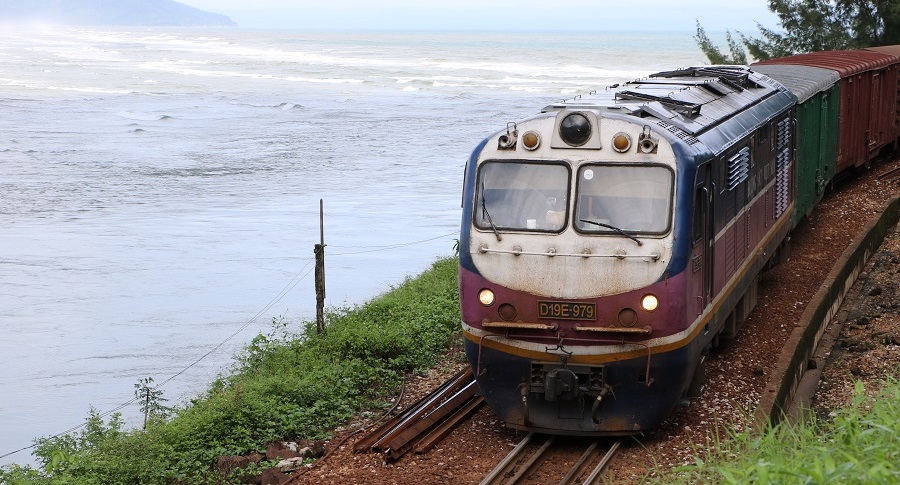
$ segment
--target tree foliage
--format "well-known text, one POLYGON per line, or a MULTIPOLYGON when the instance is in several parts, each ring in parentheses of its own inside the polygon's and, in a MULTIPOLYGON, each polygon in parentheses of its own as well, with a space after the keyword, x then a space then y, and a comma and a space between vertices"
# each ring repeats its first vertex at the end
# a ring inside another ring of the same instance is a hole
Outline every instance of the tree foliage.
POLYGON ((769 9, 778 16, 782 32, 766 28, 757 23, 761 36, 754 38, 739 32, 740 42, 735 41, 729 30, 726 35, 731 56, 724 55, 709 39, 701 25, 697 22, 697 33, 695 37, 697 44, 713 64, 746 64, 747 52, 751 57, 761 60, 815 51, 861 48, 873 46, 900 44, 900 0, 769 0, 769 9))
POLYGON ((157 387, 152 385, 154 381, 151 376, 140 380, 134 385, 135 391, 135 398, 139 400, 141 412, 144 414, 144 421, 143 428, 146 429, 148 420, 164 420, 174 412, 174 408, 163 404, 169 400, 163 397, 163 391, 157 387))
POLYGON ((735 40, 730 31, 725 33, 731 56, 724 55, 707 35, 698 20, 697 25, 697 32, 695 38, 701 50, 707 57, 712 64, 747 64, 747 58, 744 48, 735 40))

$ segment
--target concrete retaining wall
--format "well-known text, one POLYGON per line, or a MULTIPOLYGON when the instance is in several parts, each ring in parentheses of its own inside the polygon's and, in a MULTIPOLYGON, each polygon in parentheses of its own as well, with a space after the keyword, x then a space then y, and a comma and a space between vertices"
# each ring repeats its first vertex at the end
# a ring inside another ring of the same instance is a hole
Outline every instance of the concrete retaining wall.
POLYGON ((900 197, 887 204, 883 212, 872 220, 843 253, 807 306, 798 323, 794 328, 782 351, 762 396, 756 413, 757 423, 761 425, 778 423, 783 419, 794 398, 801 380, 826 328, 841 306, 845 297, 870 258, 877 251, 889 229, 895 225, 900 217, 900 197))

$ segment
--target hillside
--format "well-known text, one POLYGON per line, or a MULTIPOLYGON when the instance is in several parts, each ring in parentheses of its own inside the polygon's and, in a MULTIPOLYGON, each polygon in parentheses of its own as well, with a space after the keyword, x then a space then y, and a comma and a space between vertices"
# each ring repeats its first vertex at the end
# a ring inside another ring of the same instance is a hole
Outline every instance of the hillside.
POLYGON ((172 0, 0 0, 0 23, 25 23, 34 22, 70 25, 142 26, 237 26, 228 16, 203 11, 172 0))

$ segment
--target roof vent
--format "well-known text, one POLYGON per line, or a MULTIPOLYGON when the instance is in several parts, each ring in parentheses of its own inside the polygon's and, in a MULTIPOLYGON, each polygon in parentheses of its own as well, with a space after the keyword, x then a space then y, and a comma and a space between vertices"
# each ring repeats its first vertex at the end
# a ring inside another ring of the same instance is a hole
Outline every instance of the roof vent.
POLYGON ((668 97, 656 96, 638 92, 625 90, 616 93, 616 99, 627 100, 652 101, 658 102, 667 108, 679 114, 688 118, 694 118, 700 115, 701 104, 683 101, 668 97))

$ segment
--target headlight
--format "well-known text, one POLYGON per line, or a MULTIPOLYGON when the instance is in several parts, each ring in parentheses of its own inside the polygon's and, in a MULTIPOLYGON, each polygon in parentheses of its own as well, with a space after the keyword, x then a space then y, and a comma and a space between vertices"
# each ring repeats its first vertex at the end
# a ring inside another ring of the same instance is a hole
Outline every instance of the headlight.
POLYGON ((485 306, 489 306, 493 304, 495 299, 494 291, 485 288, 480 291, 478 297, 479 295, 479 300, 481 304, 485 306))
POLYGON ((580 113, 573 113, 566 116, 561 120, 559 128, 559 134, 563 141, 572 146, 579 146, 583 145, 590 139, 592 131, 591 124, 587 117, 580 113))
POLYGON ((655 295, 651 294, 647 294, 642 298, 641 303, 642 308, 646 311, 651 312, 657 309, 659 305, 659 300, 655 295))

